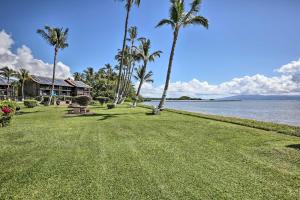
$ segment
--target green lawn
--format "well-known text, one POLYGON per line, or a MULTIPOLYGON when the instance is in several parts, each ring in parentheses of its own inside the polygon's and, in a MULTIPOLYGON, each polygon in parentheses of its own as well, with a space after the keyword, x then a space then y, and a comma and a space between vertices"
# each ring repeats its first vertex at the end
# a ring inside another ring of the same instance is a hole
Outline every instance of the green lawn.
POLYGON ((294 199, 300 199, 300 138, 274 132, 270 132, 243 126, 165 111, 161 116, 146 115, 149 110, 145 108, 130 109, 123 107, 112 110, 108 110, 101 108, 93 108, 97 115, 88 117, 68 117, 64 116, 66 108, 44 107, 39 107, 34 109, 23 109, 22 115, 16 116, 11 126, 0 130, 0 199, 153 199, 294 199))

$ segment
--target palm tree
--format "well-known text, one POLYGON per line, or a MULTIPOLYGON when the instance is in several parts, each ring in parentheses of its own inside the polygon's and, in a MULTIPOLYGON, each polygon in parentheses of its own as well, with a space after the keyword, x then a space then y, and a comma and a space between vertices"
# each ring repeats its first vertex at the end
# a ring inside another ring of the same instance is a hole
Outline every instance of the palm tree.
POLYGON ((197 15, 200 10, 201 0, 194 0, 192 1, 190 10, 186 13, 185 8, 184 0, 170 0, 171 4, 170 13, 169 19, 164 19, 160 21, 156 27, 160 27, 164 25, 169 25, 172 27, 173 31, 173 42, 171 51, 169 59, 168 69, 166 79, 165 85, 163 93, 158 109, 161 110, 163 109, 165 102, 170 81, 170 78, 171 74, 174 55, 177 41, 180 29, 183 27, 184 28, 190 25, 200 25, 206 28, 209 26, 208 21, 205 17, 197 15))
POLYGON ((74 80, 77 81, 82 81, 83 79, 83 75, 81 73, 77 72, 76 72, 74 73, 73 74, 74 80))
POLYGON ((128 32, 129 36, 129 38, 127 38, 127 41, 130 42, 129 59, 129 65, 127 68, 126 77, 121 95, 121 98, 119 102, 122 104, 125 100, 128 95, 128 90, 130 86, 132 78, 133 70, 135 69, 136 57, 136 48, 135 43, 138 35, 137 28, 138 27, 134 26, 130 28, 129 28, 128 32))
POLYGON ((21 85, 22 99, 23 102, 25 98, 24 93, 24 87, 25 81, 29 79, 30 77, 29 71, 25 69, 21 68, 17 74, 17 78, 18 78, 21 85))
POLYGON ((126 46, 127 33, 128 29, 129 18, 131 9, 133 5, 135 5, 139 6, 140 4, 140 0, 121 0, 119 1, 124 1, 127 3, 125 4, 126 12, 125 27, 123 40, 122 51, 121 63, 120 63, 118 79, 117 84, 115 97, 114 104, 116 105, 119 100, 119 96, 121 87, 121 83, 123 67, 123 63, 124 59, 123 60, 124 55, 124 51, 126 46))
POLYGON ((84 73, 85 81, 85 82, 91 86, 93 85, 94 78, 95 76, 94 69, 92 67, 88 67, 83 73, 84 73))
POLYGON ((147 72, 145 67, 141 66, 140 67, 135 69, 136 73, 134 76, 135 79, 140 82, 138 88, 136 95, 135 101, 134 102, 133 107, 136 107, 137 102, 139 99, 139 97, 143 82, 144 83, 153 83, 153 78, 152 80, 153 72, 151 71, 147 72))
POLYGON ((6 97, 9 98, 9 92, 11 81, 10 82, 11 77, 15 76, 16 74, 16 72, 12 69, 10 69, 10 68, 6 66, 7 67, 2 67, 4 68, 0 69, 0 75, 1 75, 5 78, 7 79, 7 86, 6 93, 6 97))
POLYGON ((137 56, 138 59, 143 61, 143 66, 136 72, 140 72, 142 76, 141 77, 139 85, 139 87, 133 106, 135 107, 139 97, 141 87, 145 80, 144 79, 144 78, 146 74, 148 62, 154 62, 157 57, 161 57, 160 56, 162 53, 162 51, 156 51, 152 53, 150 53, 151 45, 151 41, 148 39, 144 38, 140 38, 139 40, 141 43, 137 51, 138 51, 136 56, 137 56))
POLYGON ((69 29, 67 27, 65 30, 62 28, 54 28, 47 26, 45 26, 44 29, 38 29, 37 32, 40 35, 52 46, 54 47, 54 56, 53 71, 52 82, 52 86, 50 94, 50 99, 49 104, 50 106, 51 101, 54 91, 55 74, 57 61, 57 56, 59 49, 63 49, 68 47, 69 46, 67 42, 68 32, 69 29))

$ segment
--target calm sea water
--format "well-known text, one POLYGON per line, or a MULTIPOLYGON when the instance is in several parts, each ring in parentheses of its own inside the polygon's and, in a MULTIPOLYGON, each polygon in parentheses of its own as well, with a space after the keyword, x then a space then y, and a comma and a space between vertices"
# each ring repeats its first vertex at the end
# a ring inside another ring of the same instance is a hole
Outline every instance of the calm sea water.
MULTIPOLYGON (((180 110, 218 115, 238 117, 242 118, 255 119, 255 120, 271 122, 300 126, 300 101, 286 100, 247 100, 243 101, 236 101, 214 102, 176 102, 166 102, 166 108, 170 108, 180 110)), ((150 102, 145 102, 146 105, 150 105, 157 106, 159 102, 154 101, 150 102)))

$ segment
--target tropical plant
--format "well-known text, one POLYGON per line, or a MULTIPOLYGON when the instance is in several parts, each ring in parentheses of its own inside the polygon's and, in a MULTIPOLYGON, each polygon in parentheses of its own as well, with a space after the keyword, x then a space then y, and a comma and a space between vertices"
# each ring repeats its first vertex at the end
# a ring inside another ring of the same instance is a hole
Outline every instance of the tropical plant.
POLYGON ((75 72, 73 75, 75 81, 81 81, 85 78, 83 78, 83 74, 79 73, 80 72, 75 72))
POLYGON ((54 47, 54 60, 53 67, 52 84, 49 103, 50 105, 54 92, 54 85, 56 68, 57 60, 57 56, 59 49, 64 49, 68 47, 69 46, 67 42, 68 34, 69 29, 67 27, 65 30, 62 28, 60 28, 45 26, 44 29, 38 29, 37 32, 40 35, 52 46, 54 47))
POLYGON ((147 72, 147 66, 149 62, 154 62, 157 57, 161 57, 160 56, 162 53, 162 51, 156 51, 152 53, 150 53, 151 45, 151 41, 148 39, 144 38, 140 38, 139 40, 141 43, 139 47, 138 48, 136 57, 140 60, 143 61, 143 66, 138 68, 136 71, 137 76, 134 77, 138 80, 139 80, 139 85, 138 89, 133 106, 135 107, 139 97, 141 88, 144 82, 149 82, 153 81, 151 78, 153 74, 151 71, 149 73, 145 73, 147 72))
POLYGON ((137 53, 135 44, 138 34, 136 25, 132 27, 130 27, 128 31, 129 37, 127 40, 130 44, 128 58, 128 65, 126 69, 125 77, 124 79, 120 97, 119 102, 121 104, 125 101, 128 95, 130 86, 132 79, 133 71, 135 68, 135 64, 137 60, 136 53, 137 53))
POLYGON ((33 99, 26 99, 24 102, 24 106, 28 108, 33 108, 38 106, 38 101, 37 101, 33 99))
POLYGON ((25 98, 24 93, 24 87, 25 81, 29 79, 30 77, 29 71, 25 69, 21 68, 18 72, 17 74, 17 78, 18 78, 21 85, 22 100, 23 102, 25 98))
POLYGON ((124 34, 122 48, 121 53, 122 51, 121 62, 119 68, 118 78, 114 102, 115 106, 119 100, 120 91, 121 87, 121 83, 123 67, 124 62, 123 64, 124 59, 123 59, 125 51, 127 35, 129 20, 130 13, 133 5, 135 5, 139 6, 140 4, 140 0, 118 0, 124 2, 125 2, 126 13, 125 26, 124 34))
POLYGON ((185 5, 184 0, 170 0, 171 6, 170 11, 170 15, 168 19, 162 19, 158 24, 156 27, 160 27, 164 25, 170 25, 173 31, 173 42, 171 51, 169 59, 168 69, 164 89, 161 100, 159 104, 158 109, 162 110, 164 106, 169 86, 172 68, 175 51, 177 41, 179 33, 181 28, 184 28, 190 25, 200 25, 206 28, 209 26, 208 21, 205 17, 201 16, 198 15, 198 14, 200 10, 201 0, 194 0, 192 1, 190 10, 187 13, 185 10, 185 5))
POLYGON ((134 100, 133 107, 136 107, 136 105, 139 100, 140 93, 143 83, 152 83, 154 82, 152 76, 153 78, 153 72, 151 71, 147 72, 145 67, 140 67, 136 69, 135 68, 136 74, 135 73, 134 77, 138 82, 139 80, 139 84, 135 99, 134 100))
POLYGON ((12 69, 10 69, 10 68, 6 66, 6 67, 1 68, 0 71, 0 75, 7 79, 6 97, 9 98, 10 95, 9 94, 10 87, 11 83, 11 77, 12 77, 16 76, 16 72, 12 69))
POLYGON ((93 83, 95 76, 94 69, 92 67, 88 67, 85 71, 84 69, 83 75, 85 79, 85 81, 88 85, 92 86, 93 84, 93 83))
POLYGON ((91 98, 88 96, 79 96, 75 98, 75 102, 79 104, 81 106, 88 106, 91 101, 91 98))

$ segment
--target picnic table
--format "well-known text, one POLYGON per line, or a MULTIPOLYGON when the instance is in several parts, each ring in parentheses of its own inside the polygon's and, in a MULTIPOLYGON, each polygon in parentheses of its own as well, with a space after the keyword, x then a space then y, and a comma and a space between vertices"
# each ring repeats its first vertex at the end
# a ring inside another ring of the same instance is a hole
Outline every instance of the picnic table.
POLYGON ((89 110, 87 106, 71 105, 73 106, 69 107, 73 109, 71 111, 70 109, 68 113, 71 114, 85 114, 89 112, 89 110))

